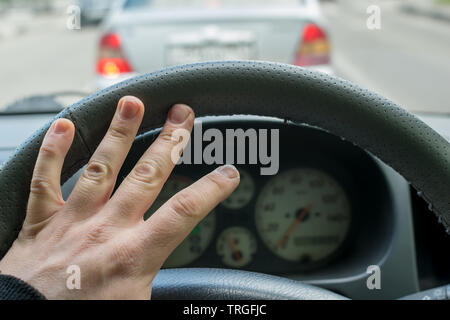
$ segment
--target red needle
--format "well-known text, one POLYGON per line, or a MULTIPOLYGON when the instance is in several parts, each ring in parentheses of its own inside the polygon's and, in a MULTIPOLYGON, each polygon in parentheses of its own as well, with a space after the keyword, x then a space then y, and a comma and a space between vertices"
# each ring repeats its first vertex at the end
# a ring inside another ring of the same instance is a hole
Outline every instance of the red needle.
POLYGON ((283 235, 277 244, 276 247, 277 248, 281 247, 285 242, 290 235, 294 230, 296 227, 303 219, 310 210, 311 209, 311 205, 309 203, 301 212, 294 222, 291 224, 287 230, 283 235))
POLYGON ((240 261, 242 257, 241 256, 238 249, 237 248, 234 242, 231 237, 227 236, 227 239, 229 243, 232 250, 233 254, 237 261, 240 261))

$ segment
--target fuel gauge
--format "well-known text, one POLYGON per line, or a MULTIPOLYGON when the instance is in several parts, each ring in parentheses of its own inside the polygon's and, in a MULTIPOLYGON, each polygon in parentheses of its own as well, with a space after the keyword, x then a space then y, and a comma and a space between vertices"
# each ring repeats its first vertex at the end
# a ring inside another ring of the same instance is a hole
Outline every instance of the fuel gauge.
POLYGON ((229 266, 239 268, 244 266, 251 262, 253 256, 257 249, 257 243, 253 234, 247 229, 243 227, 235 226, 236 227, 231 227, 223 231, 220 235, 217 241, 217 254, 222 257, 222 262, 229 266))

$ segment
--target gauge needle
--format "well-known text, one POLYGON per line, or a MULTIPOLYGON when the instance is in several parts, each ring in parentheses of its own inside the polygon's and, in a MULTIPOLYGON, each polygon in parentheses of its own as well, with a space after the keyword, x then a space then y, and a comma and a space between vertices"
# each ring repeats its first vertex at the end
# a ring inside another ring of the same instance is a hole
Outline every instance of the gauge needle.
POLYGON ((241 257, 240 253, 231 237, 229 236, 227 236, 227 239, 229 243, 232 250, 233 254, 237 261, 240 261, 242 257, 241 257))
POLYGON ((276 246, 276 248, 278 248, 282 246, 290 235, 294 230, 299 223, 300 223, 310 210, 311 209, 311 205, 309 203, 301 212, 295 220, 288 228, 279 241, 276 246))

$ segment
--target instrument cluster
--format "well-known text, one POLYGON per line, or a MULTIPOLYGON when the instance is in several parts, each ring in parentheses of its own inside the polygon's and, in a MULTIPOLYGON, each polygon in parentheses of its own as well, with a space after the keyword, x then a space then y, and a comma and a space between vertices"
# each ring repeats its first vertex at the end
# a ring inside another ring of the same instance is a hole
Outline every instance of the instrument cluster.
MULTIPOLYGON (((221 265, 232 268, 245 268, 252 265, 258 255, 263 255, 268 264, 274 258, 289 263, 307 266, 326 260, 338 251, 348 236, 351 219, 351 207, 349 198, 344 189, 336 179, 329 174, 316 168, 299 167, 284 171, 272 177, 263 185, 258 187, 254 177, 244 169, 240 169, 241 183, 234 193, 211 212, 177 248, 167 260, 163 268, 195 266, 201 256, 208 251, 215 251, 208 256, 217 262, 208 265, 221 265), (244 219, 237 219, 240 215, 244 219)), ((144 217, 147 218, 172 196, 193 182, 191 178, 175 174, 169 178, 156 201, 144 217)))
MULTIPOLYGON (((237 189, 198 224, 166 261, 163 267, 168 268, 188 267, 233 268, 272 274, 319 278, 352 274, 366 271, 361 266, 367 266, 383 255, 389 242, 390 226, 393 226, 388 189, 377 164, 367 153, 350 143, 316 128, 274 121, 258 120, 214 121, 203 123, 203 128, 216 128, 223 132, 230 128, 264 128, 279 129, 279 170, 274 175, 263 175, 259 164, 236 164, 241 180, 237 189)), ((143 218, 147 218, 172 196, 221 164, 194 163, 177 165, 154 203, 143 218)), ((121 183, 120 178, 126 176, 157 136, 158 131, 147 133, 136 140, 120 173, 117 185, 121 183)))

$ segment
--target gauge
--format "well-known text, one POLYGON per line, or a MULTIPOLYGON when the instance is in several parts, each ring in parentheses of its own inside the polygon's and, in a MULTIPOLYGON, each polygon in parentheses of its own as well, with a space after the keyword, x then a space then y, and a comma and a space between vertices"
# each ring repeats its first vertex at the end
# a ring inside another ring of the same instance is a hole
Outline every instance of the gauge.
MULTIPOLYGON (((165 262, 163 266, 168 268, 173 267, 178 267, 186 265, 192 262, 201 256, 211 242, 214 232, 216 221, 214 212, 211 212, 196 226, 190 234, 172 253, 165 262)), ((182 176, 171 176, 166 182, 159 195, 151 207, 144 216, 144 220, 148 218, 168 200, 179 191, 180 191, 190 185, 192 181, 182 176)))
POLYGON ((227 199, 222 202, 222 205, 230 209, 239 209, 245 206, 252 198, 254 193, 255 187, 252 177, 249 173, 244 170, 239 170, 240 174, 240 182, 238 186, 235 190, 227 199))
POLYGON ((258 197, 255 209, 256 226, 263 241, 275 254, 286 260, 307 263, 315 262, 326 258, 338 249, 345 239, 349 230, 351 215, 350 203, 345 191, 333 177, 320 170, 309 168, 300 168, 287 171, 271 179, 263 189, 258 197))
POLYGON ((231 227, 223 231, 220 235, 217 241, 217 252, 219 256, 221 256, 223 263, 229 266, 239 268, 248 264, 252 259, 254 253, 256 252, 257 246, 256 240, 253 234, 247 229, 243 227, 235 226, 237 227, 231 227))

